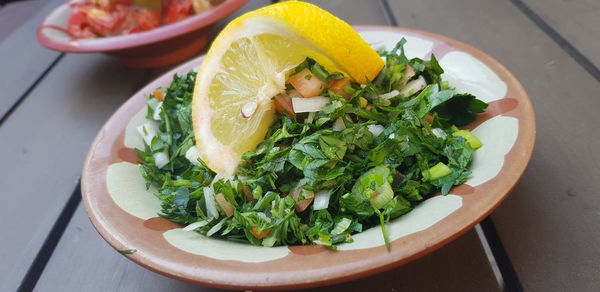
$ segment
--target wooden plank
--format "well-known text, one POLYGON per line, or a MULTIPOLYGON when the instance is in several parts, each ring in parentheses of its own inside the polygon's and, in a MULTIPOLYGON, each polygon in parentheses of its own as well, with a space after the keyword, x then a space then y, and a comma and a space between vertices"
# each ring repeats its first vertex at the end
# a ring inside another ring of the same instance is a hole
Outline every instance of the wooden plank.
MULTIPOLYGON (((35 291, 52 291, 59 289, 67 291, 223 291, 217 289, 195 286, 156 274, 137 265, 119 254, 100 238, 86 216, 84 208, 80 205, 36 287, 35 291)), ((369 277, 338 285, 309 290, 312 291, 364 291, 371 289, 378 291, 399 291, 403 289, 414 291, 445 291, 449 290, 468 291, 501 291, 492 273, 480 243, 474 231, 470 232, 437 251, 416 261, 392 270, 369 277)))
POLYGON ((56 6, 60 4, 63 0, 53 0, 49 1, 35 1, 36 7, 36 13, 19 27, 15 29, 14 25, 20 24, 23 20, 14 20, 12 16, 20 14, 25 17, 26 13, 15 12, 11 7, 18 4, 12 3, 8 6, 0 10, 0 32, 4 32, 4 36, 0 36, 0 58, 2 64, 0 67, 0 88, 2 88, 2 94, 0 98, 0 120, 10 109, 27 91, 30 87, 48 67, 60 54, 57 52, 51 51, 42 47, 38 43, 35 35, 36 29, 46 15, 56 6))
POLYGON ((309 290, 311 291, 357 291, 482 291, 502 291, 495 278, 475 231, 471 230, 451 243, 428 255, 415 261, 395 269, 365 278, 338 285, 309 290))
POLYGON ((400 2, 390 1, 394 14, 401 26, 411 27, 446 35, 471 44, 483 50, 501 62, 519 78, 532 99, 536 113, 538 132, 536 146, 529 168, 509 198, 492 216, 505 247, 525 289, 535 291, 596 291, 600 290, 600 250, 597 244, 600 240, 600 230, 597 225, 600 214, 600 198, 597 194, 600 187, 600 151, 596 150, 600 142, 600 133, 597 129, 600 119, 597 110, 600 106, 598 95, 600 84, 509 1, 452 0, 441 2, 432 0, 400 2))
POLYGON ((82 205, 77 210, 47 266, 35 288, 36 291, 53 291, 59 289, 66 291, 207 291, 219 291, 211 289, 199 289, 195 286, 153 273, 130 261, 118 253, 103 240, 97 233, 87 217, 85 210, 82 205))
POLYGON ((30 95, 0 128, 0 174, 0 192, 5 198, 0 206, 2 238, 0 242, 0 257, 4 263, 0 267, 0 291, 15 291, 35 257, 75 186, 88 148, 101 126, 113 111, 145 82, 145 72, 125 69, 114 59, 104 55, 94 54, 90 55, 69 55, 63 58, 52 71, 44 78, 30 95))
MULTIPOLYGON (((142 268, 124 258, 102 241, 89 222, 81 206, 67 228, 36 287, 37 291, 53 290, 59 287, 66 290, 86 290, 109 291, 119 290, 146 291, 194 290, 216 291, 208 288, 199 288, 158 275, 142 268)), ((368 288, 378 287, 378 291, 403 288, 420 291, 441 290, 451 286, 463 290, 500 290, 480 243, 474 232, 471 231, 464 236, 438 251, 413 263, 388 272, 364 279, 336 286, 320 289, 339 291, 362 291, 368 288), (436 281, 431 281, 433 276, 436 281)), ((374 24, 384 24, 384 19, 378 5, 356 0, 349 5, 347 1, 313 1, 324 8, 334 12, 348 21, 361 21, 361 15, 366 16, 363 23, 374 24)), ((255 0, 249 5, 256 5, 255 0)))
POLYGON ((382 11, 380 8, 379 4, 374 1, 358 1, 336 0, 308 0, 305 2, 309 2, 315 4, 324 9, 331 12, 338 17, 353 25, 387 25, 386 20, 382 11))
POLYGON ((594 0, 547 1, 541 0, 521 0, 527 5, 547 23, 591 61, 596 67, 600 67, 600 36, 600 27, 599 23, 600 13, 600 1, 594 0))
POLYGON ((40 8, 43 8, 47 1, 39 0, 30 0, 28 1, 22 1, 9 3, 0 7, 0 42, 29 19, 39 13, 40 8))

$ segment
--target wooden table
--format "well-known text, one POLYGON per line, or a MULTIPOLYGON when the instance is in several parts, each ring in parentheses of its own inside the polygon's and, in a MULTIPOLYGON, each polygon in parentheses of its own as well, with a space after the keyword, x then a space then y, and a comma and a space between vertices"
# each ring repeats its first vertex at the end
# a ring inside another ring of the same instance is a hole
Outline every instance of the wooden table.
MULTIPOLYGON (((492 291, 496 290, 519 291, 600 291, 600 114, 600 2, 596 0, 549 1, 533 0, 361 1, 322 0, 313 2, 353 24, 396 25, 424 30, 448 36, 470 44, 486 52, 508 67, 524 85, 536 109, 538 137, 536 147, 529 168, 507 201, 479 226, 438 251, 399 268, 374 276, 335 286, 315 290, 354 291, 492 291)), ((113 58, 99 54, 62 54, 39 47, 34 35, 35 27, 60 0, 32 0, 0 6, 0 179, 0 264, 0 291, 28 290, 49 291, 217 291, 203 287, 198 287, 164 277, 144 269, 118 254, 104 242, 92 227, 80 203, 79 178, 83 160, 94 136, 112 112, 139 88, 168 69, 142 70, 125 69, 113 58)), ((235 15, 270 3, 256 0, 251 2, 235 15)))

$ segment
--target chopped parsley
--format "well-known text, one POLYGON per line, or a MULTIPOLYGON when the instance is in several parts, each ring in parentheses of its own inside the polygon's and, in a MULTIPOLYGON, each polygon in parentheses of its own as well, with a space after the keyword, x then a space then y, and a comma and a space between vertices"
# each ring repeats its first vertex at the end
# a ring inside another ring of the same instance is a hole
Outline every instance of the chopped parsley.
MULTIPOLYGON (((329 103, 315 113, 298 113, 293 117, 278 113, 265 138, 256 149, 244 154, 237 175, 232 178, 224 178, 215 174, 199 160, 192 163, 185 154, 195 144, 191 120, 191 104, 196 73, 190 72, 182 76, 175 76, 170 86, 165 89, 161 108, 148 105, 148 119, 153 118, 155 110, 160 110, 156 136, 139 152, 140 170, 148 185, 159 186, 157 196, 162 204, 161 216, 182 225, 195 224, 193 230, 202 234, 255 245, 269 246, 303 244, 319 244, 334 249, 337 244, 353 242, 351 235, 375 226, 381 226, 386 245, 390 244, 384 224, 409 212, 421 202, 439 192, 446 196, 452 186, 464 183, 470 174, 469 165, 475 151, 465 139, 469 134, 453 135, 458 126, 469 125, 488 105, 469 94, 458 93, 441 79, 442 69, 434 56, 428 61, 417 58, 408 59, 404 53, 404 38, 392 51, 379 53, 386 58, 385 66, 373 81, 362 86, 352 82, 342 90, 350 97, 343 97, 328 89, 319 95, 329 98, 329 103), (168 163, 160 168, 155 163, 157 153, 167 153, 168 163)), ((308 68, 319 79, 328 82, 344 78, 342 73, 329 73, 315 61, 308 58, 292 71, 296 73, 308 68)))

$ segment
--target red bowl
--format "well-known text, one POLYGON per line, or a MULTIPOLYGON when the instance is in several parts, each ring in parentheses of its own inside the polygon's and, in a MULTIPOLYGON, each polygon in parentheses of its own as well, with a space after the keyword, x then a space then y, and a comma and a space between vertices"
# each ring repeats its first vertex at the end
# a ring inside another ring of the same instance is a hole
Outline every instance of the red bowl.
POLYGON ((207 33, 213 24, 231 14, 246 4, 249 0, 225 0, 224 2, 205 12, 190 17, 175 23, 162 26, 152 30, 127 35, 85 39, 73 39, 66 31, 67 22, 72 13, 69 3, 62 4, 51 12, 37 28, 37 39, 43 46, 57 51, 77 53, 93 53, 100 52, 115 56, 126 66, 137 68, 147 68, 164 66, 180 62, 200 52, 208 43, 207 33))

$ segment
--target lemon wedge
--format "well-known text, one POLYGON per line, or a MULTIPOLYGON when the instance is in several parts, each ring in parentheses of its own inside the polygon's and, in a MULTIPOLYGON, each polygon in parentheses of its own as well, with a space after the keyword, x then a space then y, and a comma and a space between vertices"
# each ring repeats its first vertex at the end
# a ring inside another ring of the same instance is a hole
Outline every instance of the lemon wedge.
POLYGON ((201 159, 215 172, 226 175, 234 175, 243 153, 254 149, 264 138, 274 119, 275 112, 272 98, 285 90, 285 83, 290 71, 307 57, 313 58, 330 72, 342 72, 357 82, 363 83, 374 78, 384 65, 380 57, 348 24, 329 13, 314 5, 303 2, 289 1, 268 6, 245 14, 230 22, 214 41, 199 69, 193 97, 192 117, 196 143, 201 159))

